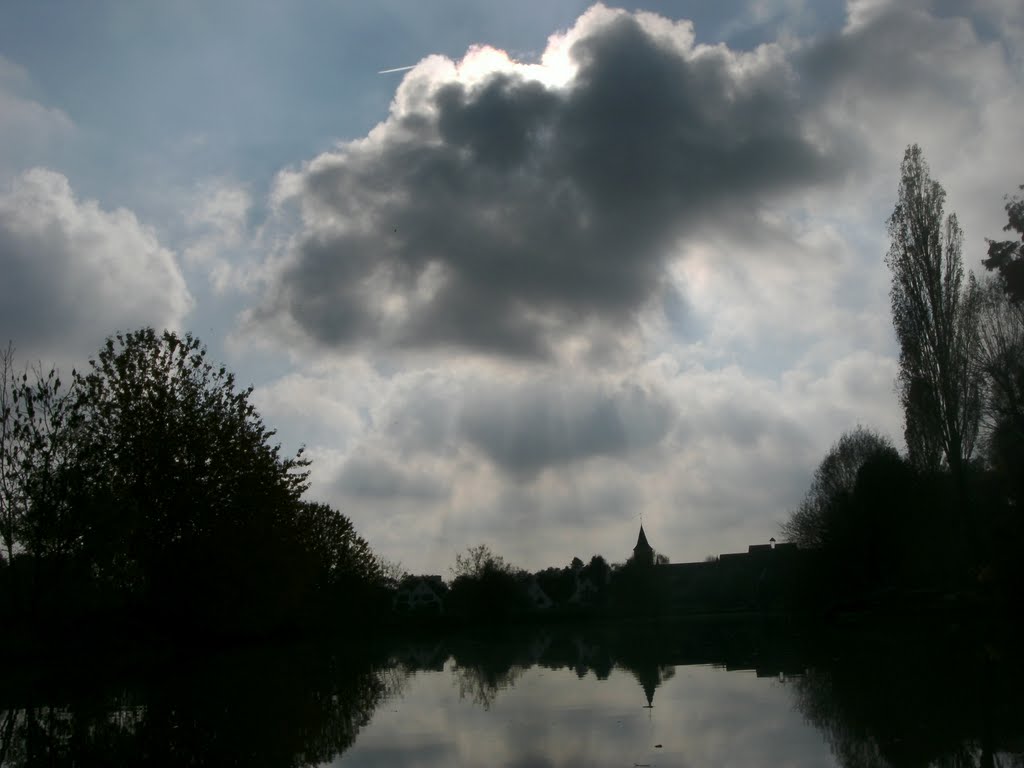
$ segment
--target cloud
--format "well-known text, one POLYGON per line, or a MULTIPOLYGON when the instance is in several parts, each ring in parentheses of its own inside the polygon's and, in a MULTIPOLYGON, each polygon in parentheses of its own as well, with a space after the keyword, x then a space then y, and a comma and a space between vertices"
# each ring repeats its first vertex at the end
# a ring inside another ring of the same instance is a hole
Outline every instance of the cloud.
POLYGON ((949 192, 948 207, 957 211, 967 236, 967 245, 976 244, 983 250, 982 238, 999 230, 1000 197, 1020 183, 1020 168, 1008 160, 1019 154, 1019 125, 1024 84, 1024 15, 1019 5, 992 1, 965 4, 930 1, 864 0, 850 4, 847 25, 839 34, 812 42, 795 55, 795 64, 804 75, 805 88, 822 94, 821 122, 841 131, 859 158, 850 177, 865 213, 872 201, 886 200, 885 209, 872 211, 880 221, 891 211, 897 184, 897 171, 905 146, 920 143, 936 177, 949 192))
POLYGON ((539 64, 520 64, 495 49, 475 47, 458 63, 437 56, 425 60, 404 78, 387 119, 368 134, 279 177, 274 200, 296 207, 302 223, 271 281, 263 304, 248 318, 330 348, 459 348, 518 358, 548 358, 568 345, 611 348, 643 309, 667 297, 666 266, 680 237, 710 226, 738 230, 755 226, 763 201, 836 176, 845 160, 822 136, 811 136, 794 72, 780 48, 769 44, 748 52, 695 44, 691 24, 594 6, 565 34, 553 36, 539 64))
POLYGON ((537 64, 523 64, 494 49, 475 47, 461 61, 427 58, 402 81, 387 119, 367 135, 279 175, 273 194, 275 232, 285 237, 265 263, 266 294, 249 319, 264 338, 287 338, 294 361, 317 360, 289 391, 289 420, 314 434, 327 461, 313 467, 315 491, 343 506, 377 547, 416 570, 438 572, 463 547, 485 540, 515 562, 534 569, 598 551, 617 561, 630 553, 640 512, 655 547, 681 562, 767 540, 806 491, 813 469, 841 433, 863 423, 899 439, 902 418, 894 392, 897 352, 889 314, 885 221, 894 203, 900 158, 907 143, 920 142, 967 230, 965 264, 977 266, 984 236, 1000 233, 1003 194, 1014 189, 1022 103, 1021 9, 998 0, 963 6, 919 0, 851 3, 845 26, 744 52, 695 44, 689 23, 596 8, 551 41, 537 64), (446 490, 442 497, 416 489, 427 478, 446 490))
POLYGON ((148 325, 179 328, 193 302, 172 252, 161 246, 155 235, 128 210, 103 211, 94 201, 76 199, 66 177, 53 171, 33 169, 17 176, 9 192, 0 196, 0 327, 27 354, 46 356, 68 353, 77 356, 116 330, 148 325))
POLYGON ((448 497, 450 491, 440 477, 424 471, 404 467, 383 456, 357 455, 347 460, 337 477, 337 487, 345 496, 374 500, 392 501, 402 499, 426 502, 442 501, 448 497))
POLYGON ((204 271, 217 294, 224 294, 230 287, 244 285, 245 277, 239 263, 239 250, 248 242, 247 219, 252 204, 251 195, 245 187, 226 179, 209 179, 197 185, 191 207, 185 214, 185 222, 190 235, 182 252, 184 264, 204 271))
POLYGON ((661 393, 637 383, 628 382, 606 386, 578 382, 572 386, 559 385, 557 381, 535 380, 518 387, 492 387, 480 391, 465 405, 459 429, 461 437, 483 453, 490 461, 511 475, 529 477, 548 468, 556 468, 595 457, 614 457, 622 461, 637 461, 660 443, 671 427, 674 415, 672 406, 661 393))
POLYGON ((44 106, 30 97, 31 80, 24 69, 0 55, 0 176, 21 170, 39 158, 41 153, 56 142, 66 138, 74 131, 74 126, 67 114, 58 109, 44 106))
POLYGON ((678 561, 735 550, 778 533, 778 525, 805 493, 814 467, 842 432, 862 423, 899 437, 900 415, 893 391, 895 358, 861 350, 794 367, 781 374, 758 374, 737 365, 723 367, 681 362, 683 354, 667 354, 622 373, 564 372, 558 376, 517 369, 507 362, 463 358, 432 369, 376 370, 355 357, 300 374, 294 373, 259 391, 258 403, 268 424, 303 424, 300 435, 313 441, 313 495, 344 510, 380 552, 416 570, 438 572, 463 548, 484 541, 524 567, 536 568, 599 552, 617 561, 626 557, 635 540, 637 517, 642 512, 654 546, 678 561))

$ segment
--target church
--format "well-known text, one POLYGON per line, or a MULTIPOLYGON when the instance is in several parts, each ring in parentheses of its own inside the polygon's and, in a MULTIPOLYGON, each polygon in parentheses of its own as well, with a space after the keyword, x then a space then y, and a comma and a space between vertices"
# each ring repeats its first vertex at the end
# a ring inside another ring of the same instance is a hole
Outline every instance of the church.
POLYGON ((799 593, 799 583, 806 569, 810 553, 800 550, 794 543, 777 543, 773 537, 768 543, 749 545, 747 552, 727 553, 701 562, 660 563, 641 523, 631 560, 638 566, 650 570, 651 588, 660 594, 659 602, 664 601, 661 609, 671 615, 741 611, 760 611, 784 608, 791 598, 799 593))

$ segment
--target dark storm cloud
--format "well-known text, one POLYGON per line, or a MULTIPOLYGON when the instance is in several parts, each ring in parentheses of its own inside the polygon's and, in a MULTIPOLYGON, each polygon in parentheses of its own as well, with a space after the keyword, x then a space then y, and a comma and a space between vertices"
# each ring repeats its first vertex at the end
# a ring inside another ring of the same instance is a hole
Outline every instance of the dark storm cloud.
POLYGON ((693 47, 687 26, 595 8, 569 34, 576 75, 563 85, 541 84, 528 71, 511 67, 465 83, 435 61, 410 73, 399 92, 390 117, 365 139, 318 158, 289 181, 303 213, 304 228, 256 318, 291 319, 305 335, 328 347, 344 347, 367 343, 396 347, 452 346, 517 357, 543 358, 564 339, 584 336, 600 346, 603 336, 619 334, 640 309, 665 296, 666 262, 676 239, 702 226, 746 227, 755 219, 759 202, 789 188, 830 177, 840 164, 808 138, 804 117, 809 107, 799 98, 792 71, 776 48, 741 55, 724 47, 693 47))
POLYGON ((666 398, 655 392, 635 384, 626 384, 610 389, 576 386, 559 394, 557 387, 537 384, 512 391, 494 390, 477 396, 465 406, 459 427, 460 435, 506 473, 521 477, 530 477, 549 467, 560 466, 598 456, 620 457, 641 455, 661 442, 674 423, 673 408, 666 398))

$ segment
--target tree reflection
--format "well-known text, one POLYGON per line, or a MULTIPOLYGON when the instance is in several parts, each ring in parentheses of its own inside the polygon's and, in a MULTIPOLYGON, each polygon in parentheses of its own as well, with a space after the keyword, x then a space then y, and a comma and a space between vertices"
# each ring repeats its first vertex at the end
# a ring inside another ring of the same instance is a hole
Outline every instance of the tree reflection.
POLYGON ((453 670, 460 699, 468 699, 485 710, 490 709, 500 691, 513 687, 524 671, 524 667, 514 666, 504 669, 496 669, 483 666, 456 666, 453 670))
POLYGON ((823 732, 839 763, 848 768, 899 768, 903 766, 938 766, 956 768, 1024 765, 1024 727, 1018 718, 1024 704, 1020 664, 1003 663, 993 656, 992 647, 971 642, 962 636, 946 637, 906 631, 889 634, 865 628, 829 645, 828 661, 816 664, 793 683, 798 708, 808 721, 823 732))
POLYGON ((823 733, 839 763, 850 768, 921 766, 988 768, 1024 765, 1023 674, 1019 651, 1012 640, 981 642, 966 628, 931 627, 896 630, 887 625, 850 625, 829 631, 819 626, 737 620, 701 623, 537 628, 396 639, 374 649, 271 648, 135 667, 135 672, 105 670, 102 664, 79 664, 57 670, 47 679, 5 677, 0 692, 0 766, 216 765, 303 766, 329 762, 348 749, 383 700, 400 694, 408 674, 419 669, 452 671, 460 697, 488 710, 533 665, 604 678, 615 668, 636 678, 637 704, 654 702, 657 689, 682 665, 699 664, 753 670, 761 677, 784 677, 804 718, 823 733))
POLYGON ((98 686, 90 693, 63 693, 50 684, 25 693, 23 702, 0 702, 8 707, 0 710, 0 766, 214 765, 303 766, 327 762, 348 749, 382 700, 399 692, 404 678, 398 669, 387 669, 382 660, 359 653, 297 652, 285 653, 278 649, 220 656, 166 670, 147 670, 120 690, 110 691, 98 686))

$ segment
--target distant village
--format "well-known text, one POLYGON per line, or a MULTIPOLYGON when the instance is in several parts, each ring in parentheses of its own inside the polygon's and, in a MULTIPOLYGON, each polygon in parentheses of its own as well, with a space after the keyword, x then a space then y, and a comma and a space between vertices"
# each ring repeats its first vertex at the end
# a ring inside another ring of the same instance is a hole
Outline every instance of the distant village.
MULTIPOLYGON (((800 549, 793 543, 778 542, 772 537, 768 543, 750 545, 746 552, 728 553, 699 562, 673 563, 656 554, 641 523, 633 555, 623 566, 610 566, 598 555, 587 564, 577 558, 565 569, 550 568, 536 573, 503 571, 503 590, 477 590, 475 596, 504 603, 501 615, 531 614, 536 616, 639 613, 670 616, 728 612, 759 611, 790 608, 799 595, 799 580, 813 554, 800 549)), ((392 605, 395 615, 411 617, 471 616, 477 612, 472 600, 459 595, 459 578, 448 584, 440 575, 404 576, 393 596, 392 605)), ((487 607, 495 613, 493 603, 487 607)))

